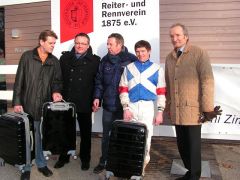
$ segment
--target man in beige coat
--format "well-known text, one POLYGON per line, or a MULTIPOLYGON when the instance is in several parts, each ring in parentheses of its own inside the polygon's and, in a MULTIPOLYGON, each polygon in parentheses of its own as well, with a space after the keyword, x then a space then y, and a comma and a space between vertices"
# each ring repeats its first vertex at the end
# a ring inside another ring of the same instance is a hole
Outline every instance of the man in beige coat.
POLYGON ((170 37, 174 48, 172 52, 169 53, 166 59, 165 74, 167 90, 166 112, 169 116, 176 129, 177 141, 178 149, 186 169, 188 170, 186 174, 178 179, 195 180, 199 180, 201 173, 201 123, 206 120, 210 120, 220 113, 218 108, 214 109, 214 80, 211 66, 207 52, 196 46, 190 45, 188 41, 189 39, 188 32, 185 26, 181 24, 175 24, 170 27, 170 37))

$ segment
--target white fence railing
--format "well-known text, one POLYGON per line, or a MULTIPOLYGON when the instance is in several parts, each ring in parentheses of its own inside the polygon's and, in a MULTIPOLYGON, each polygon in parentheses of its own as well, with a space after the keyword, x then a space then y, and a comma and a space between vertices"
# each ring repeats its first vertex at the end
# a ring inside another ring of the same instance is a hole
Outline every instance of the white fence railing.
MULTIPOLYGON (((0 74, 16 74, 17 68, 19 66, 15 65, 0 65, 0 74)), ((12 100, 13 92, 14 91, 8 91, 0 90, 0 99, 3 100, 12 100)))

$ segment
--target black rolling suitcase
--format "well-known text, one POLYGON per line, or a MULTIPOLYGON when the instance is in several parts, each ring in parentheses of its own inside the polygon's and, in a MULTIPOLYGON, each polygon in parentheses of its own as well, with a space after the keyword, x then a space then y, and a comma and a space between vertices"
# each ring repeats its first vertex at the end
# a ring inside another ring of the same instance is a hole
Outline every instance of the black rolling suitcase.
POLYGON ((76 109, 74 104, 73 103, 65 102, 48 102, 43 104, 41 122, 40 128, 42 140, 43 153, 46 159, 48 159, 48 155, 66 153, 75 157, 73 158, 76 159, 76 154, 75 156, 76 150, 76 109))
POLYGON ((15 166, 22 170, 25 165, 31 165, 32 159, 34 159, 35 152, 34 149, 34 129, 33 120, 28 114, 24 113, 5 113, 4 115, 0 116, 0 157, 1 165, 4 165, 5 162, 15 166))
POLYGON ((110 136, 108 155, 106 167, 106 179, 108 179, 112 176, 131 179, 141 179, 142 177, 144 162, 146 143, 147 133, 147 129, 145 125, 141 123, 131 122, 126 122, 118 120, 113 122, 112 128, 110 136))

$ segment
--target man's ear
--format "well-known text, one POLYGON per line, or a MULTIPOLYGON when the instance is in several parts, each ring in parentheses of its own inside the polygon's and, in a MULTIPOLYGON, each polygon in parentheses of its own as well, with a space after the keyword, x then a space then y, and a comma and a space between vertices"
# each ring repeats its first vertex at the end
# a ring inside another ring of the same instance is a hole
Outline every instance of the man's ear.
POLYGON ((44 41, 42 40, 40 40, 39 43, 41 45, 43 45, 44 41))

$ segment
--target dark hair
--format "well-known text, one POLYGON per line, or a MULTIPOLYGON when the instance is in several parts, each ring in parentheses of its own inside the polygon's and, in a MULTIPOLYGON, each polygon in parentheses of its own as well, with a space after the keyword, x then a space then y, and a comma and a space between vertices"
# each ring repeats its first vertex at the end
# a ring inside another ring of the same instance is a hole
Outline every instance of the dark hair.
POLYGON ((58 38, 55 32, 51 30, 45 30, 41 32, 39 36, 39 42, 41 40, 45 42, 46 41, 48 36, 53 37, 57 39, 58 39, 58 38))
POLYGON ((115 38, 117 43, 119 44, 123 44, 121 45, 124 46, 124 39, 122 35, 118 33, 113 33, 109 35, 108 38, 115 38))
POLYGON ((82 33, 78 33, 75 37, 74 39, 75 39, 80 36, 85 37, 88 39, 88 43, 90 44, 90 40, 89 36, 85 33, 81 32, 82 33))
POLYGON ((135 52, 137 48, 145 47, 149 52, 151 50, 151 46, 149 42, 144 40, 139 40, 141 41, 136 42, 135 47, 134 46, 135 52))
POLYGON ((188 32, 188 30, 185 25, 184 25, 180 23, 176 23, 174 24, 169 28, 171 29, 178 26, 182 28, 183 32, 184 35, 188 37, 189 37, 188 32))

